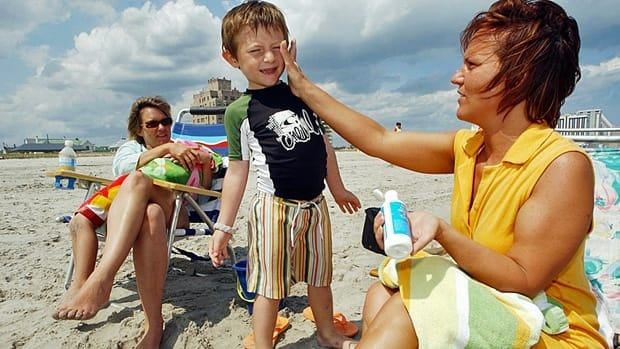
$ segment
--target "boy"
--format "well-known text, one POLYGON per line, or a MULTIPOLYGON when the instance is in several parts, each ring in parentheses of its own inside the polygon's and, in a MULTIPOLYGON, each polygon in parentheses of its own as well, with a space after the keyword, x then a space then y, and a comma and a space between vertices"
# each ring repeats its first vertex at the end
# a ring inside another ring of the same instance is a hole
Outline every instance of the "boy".
POLYGON ((246 186, 250 163, 257 172, 258 195, 251 200, 248 228, 248 290, 257 293, 253 314, 253 328, 256 348, 273 348, 272 335, 277 315, 279 300, 287 296, 292 283, 302 281, 308 283, 308 299, 316 320, 318 345, 340 348, 346 338, 335 330, 332 320, 333 308, 331 288, 332 269, 331 232, 328 209, 322 193, 325 179, 332 194, 343 212, 353 213, 361 207, 356 196, 345 189, 340 177, 334 152, 326 138, 317 115, 292 94, 288 86, 279 79, 285 67, 279 49, 281 41, 288 40, 288 31, 284 17, 278 8, 264 1, 250 1, 231 9, 222 19, 223 58, 232 66, 240 69, 248 81, 248 90, 226 109, 225 123, 229 146, 229 167, 224 182, 221 211, 210 246, 210 253, 214 266, 220 266, 226 256, 226 245, 235 230, 232 226, 246 186))

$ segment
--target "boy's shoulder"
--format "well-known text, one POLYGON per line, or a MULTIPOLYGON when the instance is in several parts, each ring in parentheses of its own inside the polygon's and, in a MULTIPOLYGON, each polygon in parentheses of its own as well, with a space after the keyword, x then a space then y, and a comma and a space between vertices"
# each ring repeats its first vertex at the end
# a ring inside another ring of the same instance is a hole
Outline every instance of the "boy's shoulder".
POLYGON ((245 111, 251 98, 251 96, 245 93, 242 94, 242 95, 232 102, 226 107, 225 113, 226 115, 230 115, 234 114, 236 115, 240 113, 245 113, 245 111))

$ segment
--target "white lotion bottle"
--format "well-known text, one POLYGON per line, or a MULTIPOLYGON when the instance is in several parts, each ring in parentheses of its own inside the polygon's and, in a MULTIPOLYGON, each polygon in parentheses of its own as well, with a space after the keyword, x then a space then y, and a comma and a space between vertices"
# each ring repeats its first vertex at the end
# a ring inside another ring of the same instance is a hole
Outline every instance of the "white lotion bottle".
POLYGON ((401 259, 410 255, 413 249, 409 221, 407 215, 407 209, 404 203, 398 199, 398 193, 392 189, 384 193, 385 200, 381 208, 385 221, 383 227, 384 233, 384 249, 387 255, 395 259, 401 259))

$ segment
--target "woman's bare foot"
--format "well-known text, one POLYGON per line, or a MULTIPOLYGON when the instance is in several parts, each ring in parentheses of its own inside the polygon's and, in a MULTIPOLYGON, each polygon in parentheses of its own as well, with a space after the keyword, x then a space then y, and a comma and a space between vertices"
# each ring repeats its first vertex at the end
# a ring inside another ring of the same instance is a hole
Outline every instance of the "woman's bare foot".
POLYGON ((59 301, 59 305, 56 308, 52 314, 52 317, 57 320, 59 319, 58 314, 61 308, 64 305, 70 302, 77 294, 81 288, 81 285, 77 285, 74 281, 74 283, 72 283, 68 290, 67 289, 59 301))
POLYGON ((52 317, 57 320, 86 320, 94 317, 101 308, 108 302, 112 287, 112 281, 97 280, 91 276, 77 292, 70 292, 71 287, 63 297, 63 300, 56 310, 52 317))

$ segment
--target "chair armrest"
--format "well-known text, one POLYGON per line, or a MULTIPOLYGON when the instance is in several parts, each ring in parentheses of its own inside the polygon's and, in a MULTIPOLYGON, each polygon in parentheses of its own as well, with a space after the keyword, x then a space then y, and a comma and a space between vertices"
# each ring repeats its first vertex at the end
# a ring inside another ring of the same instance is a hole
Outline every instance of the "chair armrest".
POLYGON ((221 193, 216 191, 184 185, 155 179, 153 179, 154 184, 161 187, 169 189, 174 191, 178 191, 195 194, 206 196, 221 197, 221 193))
POLYGON ((74 178, 79 181, 82 181, 103 184, 101 185, 106 185, 114 181, 111 179, 100 177, 85 174, 74 171, 62 169, 58 169, 56 170, 47 172, 46 175, 49 177, 54 177, 58 176, 70 178, 74 178))

